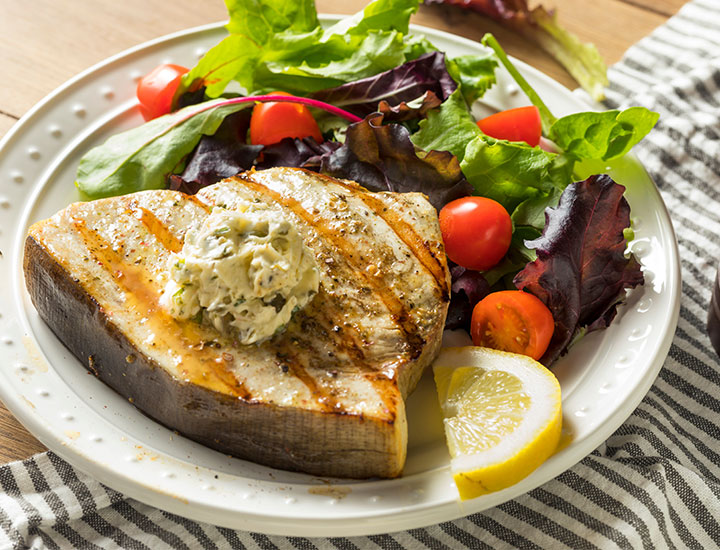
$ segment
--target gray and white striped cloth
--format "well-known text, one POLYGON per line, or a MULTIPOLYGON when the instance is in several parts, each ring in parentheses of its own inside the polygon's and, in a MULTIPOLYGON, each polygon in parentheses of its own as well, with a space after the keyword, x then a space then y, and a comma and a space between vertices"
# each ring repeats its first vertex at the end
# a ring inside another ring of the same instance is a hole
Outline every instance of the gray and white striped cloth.
POLYGON ((720 547, 720 362, 705 332, 706 313, 720 252, 720 0, 693 0, 665 25, 630 49, 622 61, 610 70, 609 106, 642 105, 662 113, 658 126, 636 151, 659 187, 671 213, 679 241, 683 280, 680 321, 670 354, 652 389, 625 424, 585 460, 540 488, 489 511, 421 529, 378 536, 323 539, 291 538, 236 531, 193 522, 131 500, 78 472, 54 454, 47 453, 0 467, 0 548, 243 549, 475 548, 602 548, 690 548, 707 549, 720 547))

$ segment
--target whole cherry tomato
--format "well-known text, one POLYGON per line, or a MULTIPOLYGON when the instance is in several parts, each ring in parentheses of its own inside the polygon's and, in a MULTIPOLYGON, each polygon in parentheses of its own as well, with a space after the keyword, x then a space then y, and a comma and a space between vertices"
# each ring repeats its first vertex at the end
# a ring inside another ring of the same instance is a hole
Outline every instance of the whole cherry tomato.
MULTIPOLYGON (((284 138, 297 138, 312 137, 318 144, 323 141, 319 127, 308 108, 300 104, 288 102, 265 102, 256 104, 253 110, 250 125, 250 142, 255 145, 269 145, 280 142, 284 138)), ((283 92, 274 92, 267 95, 291 95, 283 92)))
POLYGON ((179 85, 181 77, 188 72, 187 68, 172 64, 163 64, 158 66, 139 81, 136 94, 140 103, 140 112, 146 121, 167 114, 171 111, 172 100, 179 85))
POLYGON ((508 251, 512 236, 512 222, 508 213, 500 203, 488 198, 472 196, 458 199, 449 203, 442 208, 439 215, 440 227, 447 256, 454 262, 468 269, 482 271, 489 269, 497 264, 508 251))

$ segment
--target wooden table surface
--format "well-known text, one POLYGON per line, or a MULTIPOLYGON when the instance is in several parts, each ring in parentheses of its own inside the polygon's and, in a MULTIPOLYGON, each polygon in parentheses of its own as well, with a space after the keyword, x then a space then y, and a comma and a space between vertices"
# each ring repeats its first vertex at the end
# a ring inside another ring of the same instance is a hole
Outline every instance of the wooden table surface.
MULTIPOLYGON (((226 19, 226 10, 222 0, 54 0, 0 0, 0 70, 3 80, 0 90, 0 139, 21 116, 46 95, 77 73, 110 56, 139 43, 179 30, 226 19)), ((544 6, 557 8, 559 22, 582 39, 595 43, 608 65, 618 61, 626 49, 665 21, 679 9, 685 0, 544 0, 544 6)), ((456 8, 435 5, 421 7, 413 22, 479 40, 485 32, 493 32, 509 53, 531 64, 570 88, 577 86, 561 66, 531 43, 479 15, 456 8)), ((0 405, 0 463, 26 458, 46 448, 30 435, 6 409, 0 405)), ((320 13, 354 13, 366 4, 366 0, 315 0, 320 13)))

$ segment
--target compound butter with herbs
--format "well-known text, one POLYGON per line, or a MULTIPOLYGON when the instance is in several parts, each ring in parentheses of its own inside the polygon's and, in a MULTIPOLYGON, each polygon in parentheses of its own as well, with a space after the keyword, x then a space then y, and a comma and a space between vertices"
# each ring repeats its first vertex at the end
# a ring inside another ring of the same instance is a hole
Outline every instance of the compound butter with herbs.
POLYGON ((292 223, 267 210, 250 205, 243 211, 231 211, 216 206, 200 225, 188 229, 181 252, 172 254, 168 263, 169 278, 160 301, 177 319, 204 319, 224 334, 233 334, 241 344, 250 344, 267 339, 285 326, 294 312, 308 304, 319 288, 319 274, 314 256, 292 223))

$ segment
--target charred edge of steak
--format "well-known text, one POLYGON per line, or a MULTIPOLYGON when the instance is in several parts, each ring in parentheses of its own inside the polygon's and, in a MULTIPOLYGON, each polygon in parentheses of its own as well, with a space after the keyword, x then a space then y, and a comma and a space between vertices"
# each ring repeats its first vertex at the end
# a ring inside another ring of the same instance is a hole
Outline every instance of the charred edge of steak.
POLYGON ((268 466, 316 475, 353 478, 394 477, 400 475, 405 458, 385 450, 394 449, 393 423, 382 422, 358 415, 324 413, 245 401, 178 380, 138 350, 111 321, 97 302, 31 235, 25 243, 24 269, 28 291, 39 314, 57 336, 88 370, 151 418, 189 438, 221 452, 268 466), (314 430, 313 426, 328 426, 312 416, 336 419, 328 430, 314 430), (284 426, 300 426, 308 428, 292 434, 284 433, 284 426), (357 448, 358 434, 362 434, 367 448, 357 448), (377 460, 368 460, 369 455, 387 455, 377 460))

